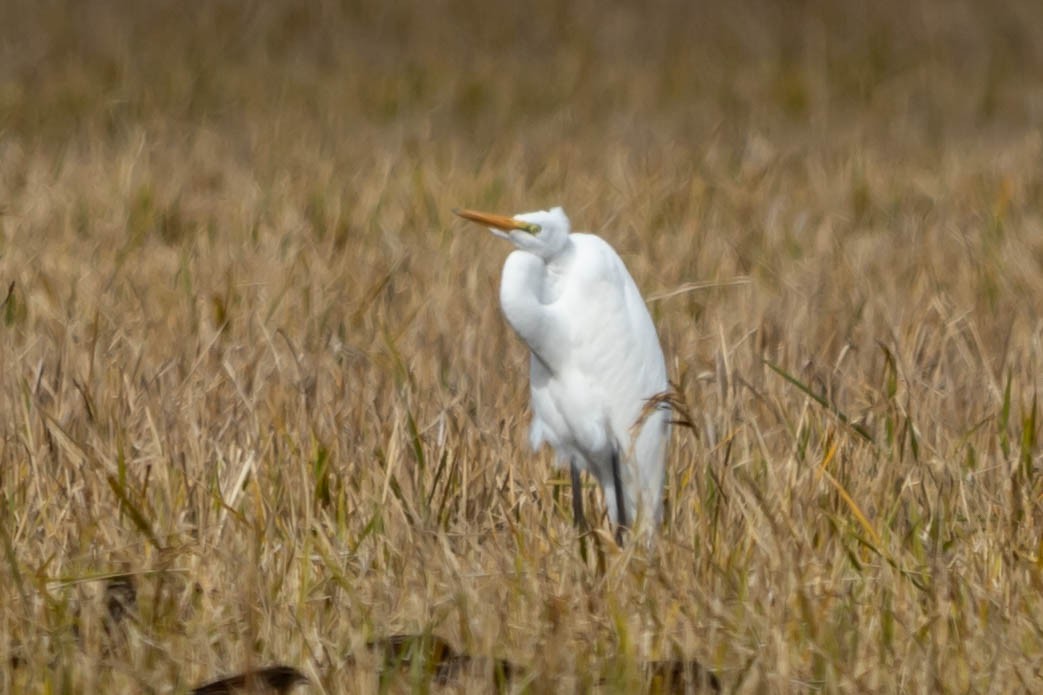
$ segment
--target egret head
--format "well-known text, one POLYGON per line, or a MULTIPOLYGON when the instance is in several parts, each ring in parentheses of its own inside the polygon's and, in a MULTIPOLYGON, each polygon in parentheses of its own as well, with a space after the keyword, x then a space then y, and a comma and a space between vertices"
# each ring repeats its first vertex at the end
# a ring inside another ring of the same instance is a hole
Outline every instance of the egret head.
POLYGON ((512 217, 458 209, 453 212, 461 217, 487 226, 493 234, 510 241, 518 248, 546 259, 553 257, 565 247, 570 231, 570 222, 561 206, 550 209, 519 214, 512 217))

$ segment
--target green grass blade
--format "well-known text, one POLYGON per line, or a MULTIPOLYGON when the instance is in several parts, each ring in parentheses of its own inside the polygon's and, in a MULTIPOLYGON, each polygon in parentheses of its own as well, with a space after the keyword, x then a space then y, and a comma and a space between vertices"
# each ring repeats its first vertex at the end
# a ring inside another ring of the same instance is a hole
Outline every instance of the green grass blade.
POLYGON ((828 401, 825 397, 815 393, 810 387, 771 361, 764 359, 763 363, 778 374, 784 379, 832 414, 841 422, 849 427, 865 440, 871 444, 875 443, 871 433, 862 425, 852 422, 848 416, 836 406, 828 401))
POLYGON ((110 474, 106 478, 110 488, 118 499, 121 509, 125 511, 135 525, 157 550, 162 550, 163 548, 146 517, 132 501, 118 478, 110 474))

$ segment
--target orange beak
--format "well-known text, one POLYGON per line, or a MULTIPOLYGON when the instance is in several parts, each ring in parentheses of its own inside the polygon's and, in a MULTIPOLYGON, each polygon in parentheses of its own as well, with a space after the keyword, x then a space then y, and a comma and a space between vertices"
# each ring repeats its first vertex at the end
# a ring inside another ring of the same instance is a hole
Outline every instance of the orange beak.
POLYGON ((519 230, 534 234, 538 233, 540 229, 539 225, 527 222, 506 216, 462 209, 453 209, 454 214, 466 219, 482 225, 504 231, 519 230))

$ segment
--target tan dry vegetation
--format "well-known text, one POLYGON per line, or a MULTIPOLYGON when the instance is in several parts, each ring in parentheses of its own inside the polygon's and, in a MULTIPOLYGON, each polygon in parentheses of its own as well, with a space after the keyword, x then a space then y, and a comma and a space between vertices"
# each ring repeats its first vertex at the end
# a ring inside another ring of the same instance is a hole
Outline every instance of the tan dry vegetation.
MULTIPOLYGON (((637 665, 643 659, 698 658, 733 692, 1009 692, 1043 689, 1043 530, 1037 397, 1043 361, 1043 139, 1043 5, 1033 1, 744 2, 726 11, 687 3, 535 2, 323 3, 12 2, 0 24, 0 645, 2 692, 177 692, 219 674, 282 661, 311 677, 308 692, 374 692, 373 659, 351 666, 348 654, 385 633, 435 633, 470 654, 506 658, 529 669, 513 690, 633 692, 645 686, 637 665), (653 556, 599 537, 587 562, 580 557, 564 479, 525 447, 527 354, 501 319, 495 293, 506 245, 452 218, 454 205, 513 212, 558 204, 621 252, 652 305, 674 377, 689 401, 696 429, 676 432, 670 458, 667 520, 653 556), (103 594, 107 576, 130 573, 136 593, 118 622, 103 594)), ((416 671, 393 687, 425 691, 428 676, 416 671)), ((474 691, 488 682, 478 673, 447 688, 474 691)))

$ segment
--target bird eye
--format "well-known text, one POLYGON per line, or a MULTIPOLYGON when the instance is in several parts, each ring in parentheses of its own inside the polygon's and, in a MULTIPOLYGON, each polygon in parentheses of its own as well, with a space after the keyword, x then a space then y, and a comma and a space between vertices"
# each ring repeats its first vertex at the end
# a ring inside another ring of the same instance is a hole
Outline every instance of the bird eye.
POLYGON ((539 233, 541 230, 541 226, 533 223, 527 223, 522 229, 527 232, 534 235, 539 233))

